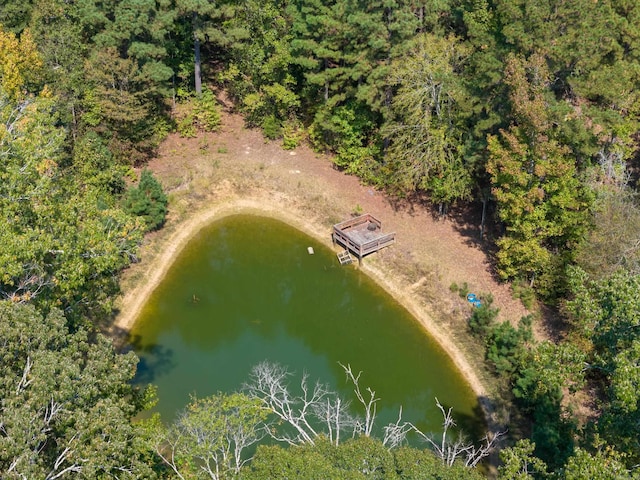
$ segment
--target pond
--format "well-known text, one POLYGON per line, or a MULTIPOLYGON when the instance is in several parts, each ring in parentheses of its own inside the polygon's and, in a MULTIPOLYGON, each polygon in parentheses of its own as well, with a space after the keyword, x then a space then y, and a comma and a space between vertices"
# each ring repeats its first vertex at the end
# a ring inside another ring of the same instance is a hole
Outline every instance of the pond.
POLYGON ((265 360, 279 363, 297 374, 291 383, 294 387, 303 372, 307 372, 312 382, 318 380, 327 383, 344 397, 356 400, 340 364, 350 364, 355 372, 362 371, 361 386, 373 388, 378 398, 378 427, 396 420, 399 407, 403 407, 403 418, 416 424, 424 431, 439 431, 442 417, 435 405, 436 396, 445 407, 453 407, 454 418, 466 430, 478 431, 482 424, 476 397, 446 354, 409 312, 354 266, 340 266, 334 252, 316 240, 280 221, 255 215, 233 215, 219 220, 200 231, 179 254, 166 276, 147 301, 131 332, 134 348, 141 359, 136 382, 141 384, 152 383, 157 386, 159 401, 157 409, 165 421, 171 421, 177 412, 188 403, 191 393, 202 397, 218 392, 237 392, 248 379, 251 367, 265 360))

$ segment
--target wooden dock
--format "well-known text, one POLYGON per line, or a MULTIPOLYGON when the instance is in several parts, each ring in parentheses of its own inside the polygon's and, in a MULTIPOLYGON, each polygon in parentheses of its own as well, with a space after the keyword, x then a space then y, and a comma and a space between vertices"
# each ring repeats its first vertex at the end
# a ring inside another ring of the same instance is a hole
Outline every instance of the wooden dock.
POLYGON ((360 265, 362 262, 362 258, 367 255, 395 243, 395 233, 382 233, 382 223, 370 214, 364 214, 333 226, 333 231, 332 238, 334 244, 340 244, 345 248, 347 252, 351 252, 358 258, 360 265))

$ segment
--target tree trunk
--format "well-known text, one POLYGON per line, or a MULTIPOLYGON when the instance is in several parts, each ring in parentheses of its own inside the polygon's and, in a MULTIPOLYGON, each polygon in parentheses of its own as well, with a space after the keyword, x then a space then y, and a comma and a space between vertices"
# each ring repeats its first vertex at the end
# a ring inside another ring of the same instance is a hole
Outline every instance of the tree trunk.
POLYGON ((197 13, 193 12, 193 23, 194 45, 194 57, 195 62, 194 69, 194 73, 195 89, 198 96, 200 96, 202 92, 201 65, 200 45, 200 41, 198 35, 199 32, 198 17, 197 13))
MULTIPOLYGON (((393 96, 392 88, 389 85, 385 90, 384 107, 385 107, 388 118, 391 118, 391 108, 393 96)), ((388 135, 385 135, 383 139, 383 162, 386 163, 385 157, 390 144, 390 140, 388 135)), ((387 60, 387 64, 390 65, 392 59, 388 58, 387 60)))
MULTIPOLYGON (((325 104, 328 103, 329 97, 329 83, 328 78, 326 81, 325 79, 324 92, 324 100, 325 104)), ((323 65, 325 72, 329 67, 329 63, 327 59, 323 59, 323 65)))
POLYGON ((480 240, 482 241, 484 237, 484 231, 486 215, 487 199, 484 195, 482 201, 482 206, 483 204, 482 211, 481 221, 480 232, 480 240))

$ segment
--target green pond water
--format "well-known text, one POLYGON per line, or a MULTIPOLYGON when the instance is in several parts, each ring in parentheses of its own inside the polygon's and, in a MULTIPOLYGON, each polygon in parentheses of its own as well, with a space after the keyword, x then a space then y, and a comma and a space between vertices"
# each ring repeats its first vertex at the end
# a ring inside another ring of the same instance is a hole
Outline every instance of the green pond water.
POLYGON ((187 404, 192 393, 202 397, 218 392, 236 391, 248 380, 251 367, 264 360, 281 363, 298 374, 290 385, 295 386, 302 372, 307 372, 312 382, 318 379, 329 384, 345 398, 355 399, 339 362, 351 365, 355 371, 362 371, 361 386, 373 388, 378 398, 378 427, 396 420, 399 406, 403 406, 403 418, 416 424, 425 431, 438 431, 443 418, 435 405, 436 396, 445 407, 451 407, 459 426, 472 434, 482 428, 476 397, 442 349, 430 338, 412 316, 369 278, 353 266, 340 266, 333 251, 303 233, 279 221, 254 215, 236 215, 219 220, 201 231, 178 256, 166 277, 151 296, 132 330, 132 345, 141 359, 136 380, 139 384, 154 383, 158 388, 159 403, 156 409, 167 422, 187 404), (307 253, 309 245, 315 250, 314 256, 307 253))

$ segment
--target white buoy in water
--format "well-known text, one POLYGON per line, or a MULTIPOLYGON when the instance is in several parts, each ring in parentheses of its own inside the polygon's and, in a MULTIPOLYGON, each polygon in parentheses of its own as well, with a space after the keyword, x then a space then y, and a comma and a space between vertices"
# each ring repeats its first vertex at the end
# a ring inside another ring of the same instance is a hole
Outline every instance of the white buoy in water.
POLYGON ((309 246, 308 249, 307 248, 309 254, 312 255, 314 254, 314 250, 313 247, 309 246))

